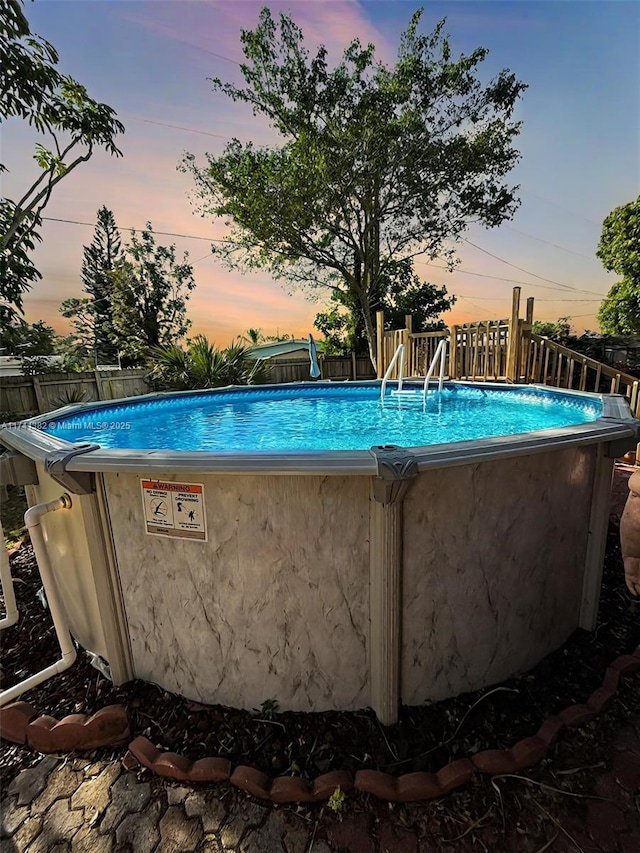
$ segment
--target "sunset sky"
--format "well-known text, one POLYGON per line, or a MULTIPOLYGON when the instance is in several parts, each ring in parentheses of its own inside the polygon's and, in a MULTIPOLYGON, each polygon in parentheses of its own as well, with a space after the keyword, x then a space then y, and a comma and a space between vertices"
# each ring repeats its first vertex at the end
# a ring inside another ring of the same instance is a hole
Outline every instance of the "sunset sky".
MULTIPOLYGON (((185 236, 158 236, 158 242, 175 243, 179 253, 189 251, 197 286, 188 305, 193 328, 223 345, 249 327, 306 335, 320 306, 299 293, 289 294, 267 275, 230 273, 211 257, 209 240, 223 233, 222 226, 194 215, 189 198, 191 179, 175 170, 187 150, 202 164, 205 152, 220 153, 229 137, 267 145, 277 139, 265 120, 253 117, 250 109, 212 91, 209 76, 240 83, 240 30, 254 27, 262 4, 237 0, 190 2, 186 0, 133 2, 38 0, 25 6, 33 30, 51 41, 60 54, 59 68, 85 85, 92 97, 112 105, 127 129, 119 144, 125 156, 117 159, 100 152, 58 185, 46 209, 42 243, 34 257, 43 277, 25 301, 29 321, 43 319, 62 333, 68 330, 57 309, 62 299, 81 295, 80 272, 83 246, 91 241, 97 208, 105 205, 113 211, 119 227, 142 229, 149 219, 156 231, 185 236)), ((536 320, 569 315, 576 330, 595 329, 598 304, 615 280, 594 256, 603 219, 612 208, 636 198, 640 187, 640 4, 633 2, 426 2, 421 26, 428 31, 444 16, 455 54, 483 46, 491 50, 481 72, 489 77, 506 66, 528 84, 517 113, 525 124, 517 144, 523 156, 512 177, 519 184, 522 203, 512 223, 491 231, 473 226, 459 254, 461 264, 453 274, 418 261, 416 272, 433 283, 446 284, 459 302, 444 319, 449 323, 508 316, 512 284, 522 283, 523 297, 536 296, 536 320)), ((392 63, 400 35, 419 2, 303 0, 269 4, 273 12, 288 10, 304 32, 311 50, 324 43, 334 63, 353 36, 376 45, 378 57, 392 63)), ((2 160, 11 171, 3 177, 3 196, 18 199, 34 175, 32 130, 16 119, 2 127, 2 160)))

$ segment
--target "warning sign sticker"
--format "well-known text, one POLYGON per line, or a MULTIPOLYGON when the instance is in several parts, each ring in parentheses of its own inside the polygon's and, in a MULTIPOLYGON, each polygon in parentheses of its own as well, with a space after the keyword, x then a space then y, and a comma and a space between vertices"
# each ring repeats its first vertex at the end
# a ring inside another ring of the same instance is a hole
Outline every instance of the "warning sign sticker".
POLYGON ((143 506, 147 534, 167 537, 207 541, 206 519, 203 484, 184 483, 149 480, 141 480, 143 506))

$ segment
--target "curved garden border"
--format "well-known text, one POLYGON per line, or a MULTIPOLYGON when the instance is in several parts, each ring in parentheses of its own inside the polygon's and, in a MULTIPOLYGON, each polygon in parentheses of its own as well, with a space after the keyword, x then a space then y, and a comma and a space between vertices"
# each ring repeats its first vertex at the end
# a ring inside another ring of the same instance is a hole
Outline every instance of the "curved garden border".
MULTIPOLYGON (((640 670, 640 645, 633 653, 617 657, 607 669, 601 686, 592 693, 585 703, 570 705, 557 715, 547 717, 535 735, 520 740, 509 749, 484 750, 447 764, 436 773, 414 772, 395 777, 377 770, 359 770, 354 776, 346 771, 332 771, 309 780, 293 776, 270 777, 254 767, 239 765, 232 769, 231 761, 218 757, 207 757, 193 761, 180 754, 160 751, 145 736, 139 736, 129 743, 122 763, 129 771, 139 763, 158 776, 187 783, 208 783, 225 781, 259 798, 276 803, 312 803, 327 801, 338 787, 346 794, 355 790, 371 794, 382 800, 398 802, 414 802, 434 799, 465 785, 479 772, 490 776, 523 771, 540 762, 554 745, 564 730, 575 728, 593 719, 612 703, 622 678, 640 670)), ((17 702, 0 709, 0 737, 45 753, 87 749, 124 744, 130 737, 127 710, 121 705, 107 706, 91 716, 76 714, 65 717, 59 721, 49 716, 38 716, 37 711, 27 702, 17 702)))

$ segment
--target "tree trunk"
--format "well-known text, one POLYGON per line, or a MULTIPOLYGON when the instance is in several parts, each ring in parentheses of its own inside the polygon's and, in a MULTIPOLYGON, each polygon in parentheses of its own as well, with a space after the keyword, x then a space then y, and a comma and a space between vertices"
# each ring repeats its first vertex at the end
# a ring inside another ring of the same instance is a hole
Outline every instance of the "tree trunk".
POLYGON ((371 314, 367 292, 362 290, 358 295, 363 315, 370 359, 375 371, 377 371, 377 357, 376 334, 371 314))

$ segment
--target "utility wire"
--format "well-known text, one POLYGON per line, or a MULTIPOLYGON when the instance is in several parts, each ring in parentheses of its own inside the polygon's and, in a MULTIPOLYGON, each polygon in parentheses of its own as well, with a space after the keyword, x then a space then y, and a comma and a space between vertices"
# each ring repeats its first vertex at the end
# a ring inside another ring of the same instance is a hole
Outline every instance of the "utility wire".
MULTIPOLYGON (((607 294, 599 294, 594 291, 581 289, 566 285, 547 279, 542 280, 552 282, 555 286, 544 285, 485 274, 459 268, 454 271, 464 274, 533 287, 555 290, 565 290, 599 296, 604 299, 607 294)), ((220 238, 211 238, 198 235, 184 234, 173 232, 156 231, 152 233, 162 236, 167 236, 204 241, 211 243, 226 243, 230 241, 220 238)), ((95 228, 95 223, 52 217, 43 216, 42 220, 84 226, 95 228)), ((470 241, 464 240, 468 243, 483 252, 506 264, 538 278, 543 278, 523 268, 518 267, 478 246, 470 241)), ((449 270, 449 267, 416 259, 416 263, 440 269, 449 270)), ((145 229, 138 229, 130 227, 117 227, 118 231, 123 232, 144 233, 145 229)), ((214 254, 210 252, 192 262, 196 263, 214 254)))
MULTIPOLYGON (((211 243, 224 243, 229 241, 222 239, 217 239, 196 235, 180 234, 172 232, 165 232, 153 230, 154 235, 169 236, 190 239, 202 240, 211 243)), ((45 216, 43 220, 86 226, 94 228, 96 223, 91 223, 79 221, 45 216)), ((125 232, 144 233, 145 229, 128 228, 116 226, 118 231, 125 232)))
MULTIPOLYGON (((485 274, 467 270, 460 267, 456 267, 454 272, 485 278, 531 287, 552 290, 569 290, 573 292, 582 293, 599 296, 604 299, 607 294, 598 294, 593 291, 576 288, 567 285, 563 285, 559 288, 555 286, 545 285, 525 281, 485 274)), ((416 263, 440 269, 449 270, 448 266, 435 264, 425 261, 417 260, 416 263)))
POLYGON ((590 256, 567 248, 554 243, 548 240, 534 236, 509 225, 503 224, 504 228, 534 240, 548 245, 576 256, 590 260, 594 259, 590 256))
POLYGON ((526 269, 518 266, 494 254, 463 237, 464 242, 472 246, 485 254, 511 267, 534 277, 542 281, 550 282, 551 284, 556 285, 556 289, 575 291, 599 295, 594 291, 590 291, 563 284, 554 280, 541 276, 526 269))
POLYGON ((600 227, 602 223, 599 223, 582 215, 568 209, 557 203, 543 197, 526 189, 521 188, 521 191, 547 204, 573 216, 581 219, 593 225, 600 227))
POLYGON ((161 121, 142 118, 125 114, 121 115, 128 120, 133 120, 154 125, 161 126, 207 136, 222 139, 227 141, 231 141, 232 137, 183 126, 176 125, 161 121))

